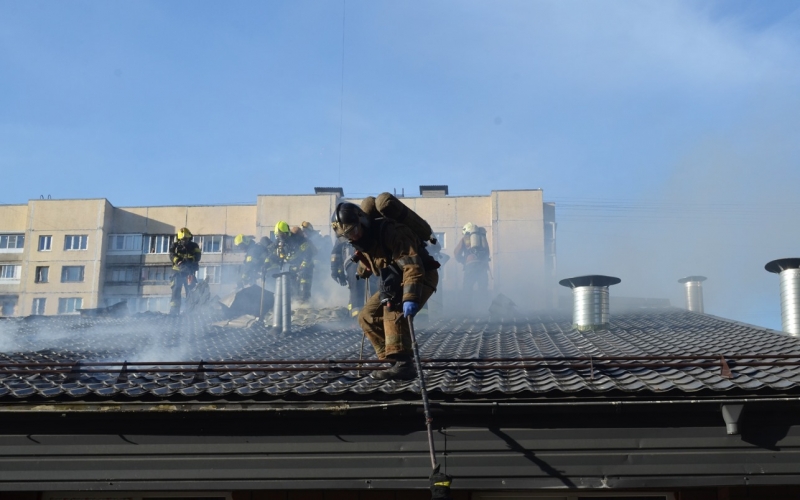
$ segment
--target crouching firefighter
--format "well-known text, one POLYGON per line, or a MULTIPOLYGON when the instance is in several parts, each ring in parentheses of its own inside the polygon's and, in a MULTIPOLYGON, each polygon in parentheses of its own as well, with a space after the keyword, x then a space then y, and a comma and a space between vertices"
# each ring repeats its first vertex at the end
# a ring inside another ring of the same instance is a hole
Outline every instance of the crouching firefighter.
POLYGON ((406 317, 413 317, 436 290, 439 264, 428 253, 419 237, 407 226, 387 217, 370 218, 359 206, 347 202, 338 204, 332 217, 332 226, 337 235, 346 238, 359 253, 360 268, 379 277, 380 290, 369 298, 358 316, 359 324, 372 344, 379 359, 394 362, 390 368, 372 373, 374 378, 380 380, 392 379, 409 380, 417 377, 412 358, 411 335, 406 317))
POLYGON ((173 264, 172 268, 173 272, 170 285, 172 290, 170 305, 170 314, 175 315, 179 314, 181 306, 181 295, 182 291, 185 287, 187 298, 196 285, 195 273, 199 268, 199 262, 201 258, 201 250, 198 244, 192 241, 193 236, 189 229, 184 227, 178 231, 176 240, 170 245, 169 252, 170 257, 173 264))

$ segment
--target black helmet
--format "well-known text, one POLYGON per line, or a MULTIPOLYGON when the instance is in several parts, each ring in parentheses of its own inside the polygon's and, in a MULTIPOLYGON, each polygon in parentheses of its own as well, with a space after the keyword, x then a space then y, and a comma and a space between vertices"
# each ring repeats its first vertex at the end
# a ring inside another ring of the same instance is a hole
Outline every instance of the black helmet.
POLYGON ((331 218, 331 225, 337 235, 341 236, 345 235, 354 229, 359 224, 368 225, 368 218, 365 213, 358 205, 348 202, 342 202, 337 205, 331 218))

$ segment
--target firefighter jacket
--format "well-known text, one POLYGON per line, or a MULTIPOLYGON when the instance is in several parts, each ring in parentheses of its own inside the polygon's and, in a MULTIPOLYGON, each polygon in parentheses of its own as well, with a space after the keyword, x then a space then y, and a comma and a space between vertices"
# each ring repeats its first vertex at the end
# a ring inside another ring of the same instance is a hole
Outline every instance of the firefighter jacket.
POLYGON ((175 240, 170 246, 169 253, 173 266, 173 270, 177 271, 193 273, 199 269, 199 262, 201 258, 201 250, 198 244, 192 241, 175 240))
POLYGON ((252 243, 247 247, 242 269, 242 280, 256 279, 261 271, 267 264, 269 260, 270 247, 262 243, 252 243))
POLYGON ((279 262, 288 264, 291 270, 301 272, 305 272, 313 269, 313 260, 316 250, 312 243, 308 241, 299 228, 293 226, 289 236, 279 239, 276 250, 276 256, 279 262))
POLYGON ((388 267, 393 266, 397 268, 401 277, 402 295, 402 302, 409 301, 423 303, 423 286, 427 286, 435 290, 435 286, 438 281, 438 264, 428 253, 424 245, 410 228, 391 219, 376 219, 366 228, 364 236, 352 245, 362 253, 359 267, 365 267, 368 272, 380 276, 383 282, 388 267))

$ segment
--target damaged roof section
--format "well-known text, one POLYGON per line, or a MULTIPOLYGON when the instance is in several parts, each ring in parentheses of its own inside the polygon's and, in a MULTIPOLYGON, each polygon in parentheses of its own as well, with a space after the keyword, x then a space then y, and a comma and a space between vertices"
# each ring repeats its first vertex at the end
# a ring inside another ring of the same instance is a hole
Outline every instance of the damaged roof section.
MULTIPOLYGON (((0 400, 7 402, 68 401, 262 401, 386 401, 418 398, 418 382, 376 381, 368 374, 381 365, 373 361, 357 366, 362 336, 357 324, 323 312, 299 313, 294 332, 277 335, 260 321, 236 329, 209 315, 168 316, 157 314, 143 314, 121 318, 101 317, 33 317, 0 321, 0 400)), ((426 369, 426 383, 434 400, 534 398, 649 398, 694 396, 798 394, 800 383, 800 340, 776 332, 678 309, 664 308, 614 315, 608 329, 580 332, 572 328, 572 318, 565 314, 531 316, 496 322, 479 319, 449 319, 416 325, 426 369)), ((367 341, 364 358, 374 357, 367 341)))

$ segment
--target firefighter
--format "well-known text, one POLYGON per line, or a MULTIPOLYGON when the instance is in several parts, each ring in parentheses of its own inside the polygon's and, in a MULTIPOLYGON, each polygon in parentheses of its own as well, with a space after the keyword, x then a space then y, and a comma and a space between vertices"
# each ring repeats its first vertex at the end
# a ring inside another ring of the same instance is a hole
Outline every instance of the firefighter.
POLYGON ((286 221, 279 221, 275 226, 274 231, 277 243, 276 255, 280 263, 285 263, 293 274, 293 293, 297 295, 300 302, 309 302, 311 289, 313 278, 315 247, 304 235, 302 229, 296 226, 290 227, 286 221))
POLYGON ((342 286, 347 286, 349 290, 349 297, 348 310, 351 317, 357 317, 365 302, 366 284, 366 280, 362 280, 357 274, 358 263, 352 259, 355 253, 355 249, 345 237, 338 237, 337 242, 331 252, 331 277, 342 286))
POLYGON ((267 237, 263 237, 260 242, 256 243, 254 237, 240 234, 234 238, 234 244, 237 249, 245 252, 244 262, 242 268, 242 273, 240 277, 239 286, 243 287, 254 284, 262 275, 267 266, 268 257, 272 246, 272 241, 267 237))
POLYGON ((193 236, 189 229, 184 227, 178 231, 176 240, 170 245, 169 253, 173 266, 173 273, 170 284, 172 290, 172 294, 170 304, 170 314, 175 315, 179 314, 181 305, 181 295, 182 291, 185 287, 187 298, 196 285, 195 273, 199 268, 199 262, 201 258, 201 250, 198 244, 192 241, 193 236))
POLYGON ((462 264, 464 273, 463 288, 467 296, 467 304, 471 303, 473 288, 477 288, 478 292, 485 294, 488 288, 489 260, 490 262, 489 249, 485 229, 469 222, 462 227, 463 236, 453 251, 456 261, 462 264))
POLYGON ((370 297, 358 316, 359 324, 372 344, 379 359, 392 361, 393 365, 385 370, 373 372, 372 376, 379 380, 395 379, 407 381, 416 377, 416 370, 413 365, 409 324, 404 319, 415 315, 435 291, 438 281, 438 264, 427 252, 423 243, 410 228, 389 218, 370 219, 359 206, 347 202, 338 204, 332 217, 332 226, 337 235, 345 237, 358 252, 362 276, 373 274, 380 278, 380 291, 370 297))

